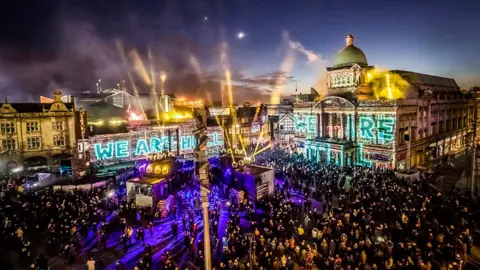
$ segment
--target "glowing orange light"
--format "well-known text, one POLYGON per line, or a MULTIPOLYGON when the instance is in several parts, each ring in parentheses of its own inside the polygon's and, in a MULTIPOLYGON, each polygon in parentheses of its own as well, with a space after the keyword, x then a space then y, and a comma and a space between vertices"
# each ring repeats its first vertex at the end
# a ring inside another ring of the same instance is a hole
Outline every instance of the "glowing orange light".
POLYGON ((129 120, 132 121, 140 121, 144 120, 143 116, 139 114, 133 113, 135 112, 130 112, 129 116, 129 120))

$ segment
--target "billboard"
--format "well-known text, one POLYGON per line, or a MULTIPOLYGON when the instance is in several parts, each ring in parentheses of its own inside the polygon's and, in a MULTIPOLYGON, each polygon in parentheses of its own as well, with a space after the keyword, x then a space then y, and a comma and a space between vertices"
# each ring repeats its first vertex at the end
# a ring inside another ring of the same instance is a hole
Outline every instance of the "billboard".
MULTIPOLYGON (((194 151, 196 144, 196 139, 194 135, 185 133, 180 133, 177 140, 176 132, 171 132, 169 135, 165 133, 153 133, 141 136, 137 133, 127 133, 122 136, 113 136, 110 138, 101 137, 103 138, 98 140, 93 139, 90 143, 90 149, 92 153, 92 160, 98 160, 125 159, 130 159, 143 158, 156 153, 169 152, 176 152, 178 146, 181 154, 188 154, 194 151)), ((211 153, 217 152, 224 147, 223 132, 216 130, 206 131, 209 138, 207 145, 207 151, 211 153)))

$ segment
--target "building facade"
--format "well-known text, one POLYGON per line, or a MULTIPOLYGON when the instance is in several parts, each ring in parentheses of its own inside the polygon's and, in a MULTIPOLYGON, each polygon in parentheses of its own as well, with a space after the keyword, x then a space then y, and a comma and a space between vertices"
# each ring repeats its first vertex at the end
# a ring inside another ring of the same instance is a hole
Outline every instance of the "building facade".
POLYGON ((296 104, 293 115, 296 149, 302 152, 310 159, 338 164, 342 166, 354 164, 399 169, 408 169, 416 167, 428 168, 432 161, 445 156, 457 154, 471 146, 474 103, 470 94, 463 94, 453 79, 399 70, 380 71, 368 65, 366 56, 360 49, 354 46, 354 37, 348 34, 345 48, 336 55, 332 67, 328 67, 328 95, 318 102, 310 106, 303 104, 296 104))
POLYGON ((61 91, 54 91, 54 98, 52 103, 10 103, 6 100, 0 107, 0 171, 7 173, 39 168, 52 170, 52 165, 56 164, 58 160, 70 158, 76 148, 76 140, 78 135, 77 124, 79 114, 75 110, 74 103, 64 103, 61 98, 61 91))
MULTIPOLYGON (((184 121, 176 123, 171 123, 160 126, 156 125, 144 125, 130 126, 128 132, 120 133, 94 135, 89 137, 85 147, 88 153, 89 161, 105 164, 112 164, 124 161, 128 161, 151 158, 163 155, 189 158, 193 155, 196 145, 196 140, 193 134, 195 121, 191 118, 184 121)), ((207 144, 207 152, 211 155, 217 154, 225 147, 223 131, 221 127, 217 126, 208 127, 206 132, 209 137, 207 144)))
POLYGON ((256 106, 252 106, 246 102, 243 106, 236 109, 236 117, 230 120, 228 125, 226 134, 231 140, 233 146, 239 148, 256 146, 258 144, 263 144, 270 141, 269 129, 268 114, 267 107, 263 104, 256 106))

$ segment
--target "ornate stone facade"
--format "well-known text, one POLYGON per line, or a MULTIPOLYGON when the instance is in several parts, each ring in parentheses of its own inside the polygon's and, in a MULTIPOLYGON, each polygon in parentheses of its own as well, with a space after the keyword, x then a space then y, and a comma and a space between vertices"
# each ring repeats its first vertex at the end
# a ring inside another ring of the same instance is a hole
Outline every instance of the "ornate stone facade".
POLYGON ((61 91, 54 91, 54 103, 9 103, 6 98, 4 103, 0 105, 0 171, 6 173, 23 169, 27 170, 33 167, 48 169, 52 169, 59 159, 68 159, 73 153, 76 148, 76 115, 74 103, 65 103, 61 101, 61 91))
POLYGON ((401 169, 417 167, 428 167, 431 161, 463 151, 472 141, 473 102, 470 98, 471 94, 463 94, 453 79, 439 77, 405 71, 391 71, 387 73, 400 78, 409 84, 405 90, 404 97, 395 99, 381 99, 376 96, 370 76, 374 68, 368 65, 365 56, 361 50, 353 46, 353 36, 348 35, 346 46, 336 58, 333 67, 328 68, 328 95, 322 100, 308 108, 303 105, 294 107, 293 115, 297 150, 302 151, 308 158, 323 162, 337 163, 342 166, 355 164, 360 165, 401 169))

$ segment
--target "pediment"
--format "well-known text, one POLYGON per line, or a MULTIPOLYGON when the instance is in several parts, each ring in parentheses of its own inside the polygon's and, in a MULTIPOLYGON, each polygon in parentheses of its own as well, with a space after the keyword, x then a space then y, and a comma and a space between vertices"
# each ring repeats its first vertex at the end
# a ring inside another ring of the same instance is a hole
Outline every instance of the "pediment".
POLYGON ((281 123, 285 121, 293 121, 293 114, 289 114, 291 113, 285 115, 279 119, 279 123, 281 123))
POLYGON ((60 102, 53 102, 51 106, 49 112, 68 112, 68 110, 65 104, 60 102))
POLYGON ((353 71, 357 70, 361 70, 363 68, 359 67, 361 66, 355 63, 355 64, 349 69, 353 71))
POLYGON ((8 103, 4 103, 0 108, 0 113, 3 114, 12 114, 17 112, 13 107, 12 105, 8 103))
POLYGON ((344 98, 335 96, 330 96, 318 102, 315 106, 317 108, 351 108, 351 109, 355 108, 354 104, 351 103, 351 102, 344 98))

